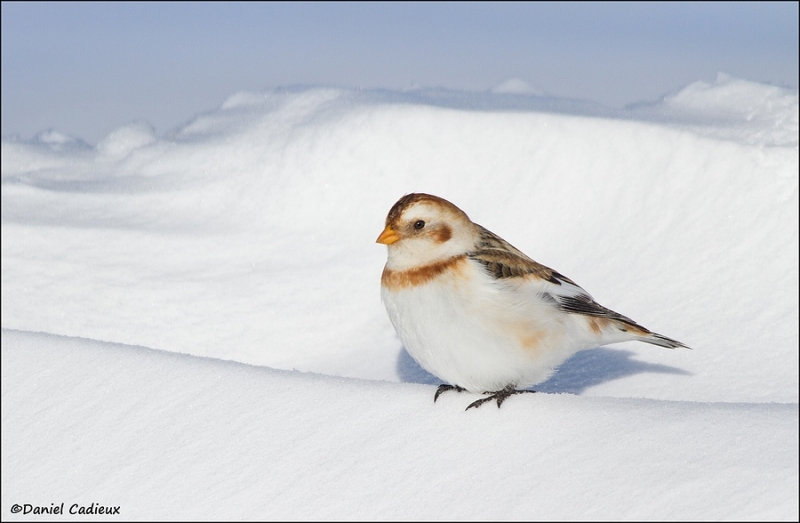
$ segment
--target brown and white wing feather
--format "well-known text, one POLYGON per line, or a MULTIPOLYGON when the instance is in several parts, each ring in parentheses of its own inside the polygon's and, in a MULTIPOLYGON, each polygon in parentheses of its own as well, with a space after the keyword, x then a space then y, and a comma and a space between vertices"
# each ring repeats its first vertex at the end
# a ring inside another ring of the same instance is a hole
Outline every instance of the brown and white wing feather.
POLYGON ((567 295, 581 294, 589 297, 587 292, 570 279, 554 270, 535 261, 498 236, 476 223, 480 236, 475 250, 467 254, 468 257, 484 265, 487 271, 497 279, 518 277, 544 281, 557 286, 564 287, 567 295))
POLYGON ((598 318, 616 323, 620 330, 627 331, 645 341, 668 348, 687 347, 682 343, 653 332, 641 326, 631 319, 601 305, 594 300, 591 295, 569 278, 533 260, 504 240, 476 223, 480 234, 480 238, 474 251, 467 254, 469 258, 483 265, 488 273, 496 279, 522 279, 530 290, 540 295, 543 299, 564 312, 598 318))

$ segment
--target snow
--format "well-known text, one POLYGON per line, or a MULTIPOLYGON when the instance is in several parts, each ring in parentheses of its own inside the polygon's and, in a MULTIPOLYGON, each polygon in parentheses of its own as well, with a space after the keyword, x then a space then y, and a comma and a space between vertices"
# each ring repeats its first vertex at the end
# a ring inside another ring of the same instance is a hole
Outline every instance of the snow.
POLYGON ((513 78, 505 81, 492 88, 490 92, 497 94, 516 94, 535 95, 542 96, 543 94, 541 91, 533 87, 523 80, 517 78, 513 78))
POLYGON ((12 504, 118 505, 125 519, 798 519, 798 93, 720 75, 715 83, 694 83, 653 105, 611 110, 544 96, 514 79, 485 94, 433 91, 368 91, 313 87, 233 94, 220 106, 160 138, 141 120, 122 126, 93 147, 51 129, 30 140, 2 140, 2 509, 5 520, 40 518, 11 512, 12 504), (477 395, 450 393, 431 403, 437 380, 420 369, 403 350, 380 303, 379 282, 386 248, 374 243, 389 208, 402 194, 420 191, 443 196, 538 261, 572 278, 603 304, 693 348, 692 352, 625 343, 578 353, 532 395, 513 396, 502 407, 463 411, 477 395))

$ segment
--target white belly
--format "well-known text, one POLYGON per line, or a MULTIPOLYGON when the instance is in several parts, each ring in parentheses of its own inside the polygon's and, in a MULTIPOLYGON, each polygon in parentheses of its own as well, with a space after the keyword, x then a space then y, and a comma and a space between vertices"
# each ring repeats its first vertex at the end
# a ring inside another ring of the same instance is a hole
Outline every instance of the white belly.
POLYGON ((455 276, 444 274, 423 285, 391 290, 382 286, 382 298, 395 329, 409 354, 424 368, 444 381, 476 392, 497 391, 509 385, 522 388, 544 381, 556 367, 584 345, 570 339, 570 318, 543 301, 527 299, 520 303, 513 302, 520 297, 477 269, 455 276), (482 279, 476 286, 475 278, 482 279))

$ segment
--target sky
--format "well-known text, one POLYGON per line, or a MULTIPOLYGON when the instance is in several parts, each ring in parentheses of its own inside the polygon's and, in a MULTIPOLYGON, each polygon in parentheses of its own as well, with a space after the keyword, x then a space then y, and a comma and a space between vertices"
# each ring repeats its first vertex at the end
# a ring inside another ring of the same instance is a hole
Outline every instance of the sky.
POLYGON ((294 85, 323 85, 401 90, 425 87, 485 91, 510 79, 521 79, 543 94, 592 100, 617 109, 631 103, 654 101, 695 81, 712 81, 720 71, 742 79, 797 89, 798 81, 798 3, 548 3, 544 4, 432 3, 290 3, 2 3, 2 136, 28 138, 49 127, 94 144, 116 128, 135 120, 145 120, 160 134, 180 126, 195 115, 216 108, 233 92, 265 90, 294 85))

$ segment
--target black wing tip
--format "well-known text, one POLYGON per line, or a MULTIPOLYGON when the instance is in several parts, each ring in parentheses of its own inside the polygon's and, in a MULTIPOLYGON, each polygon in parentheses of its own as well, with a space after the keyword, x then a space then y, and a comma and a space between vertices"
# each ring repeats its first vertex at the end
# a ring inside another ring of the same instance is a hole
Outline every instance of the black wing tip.
POLYGON ((646 337, 642 340, 656 345, 667 348, 673 349, 678 348, 682 348, 690 350, 695 350, 683 343, 668 337, 655 333, 651 333, 646 337))

